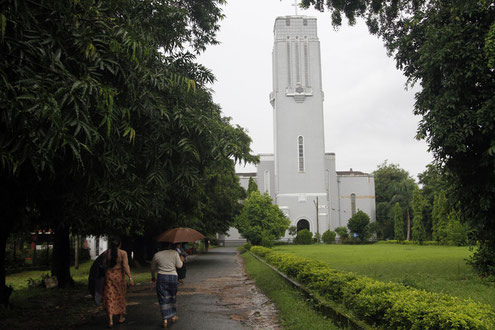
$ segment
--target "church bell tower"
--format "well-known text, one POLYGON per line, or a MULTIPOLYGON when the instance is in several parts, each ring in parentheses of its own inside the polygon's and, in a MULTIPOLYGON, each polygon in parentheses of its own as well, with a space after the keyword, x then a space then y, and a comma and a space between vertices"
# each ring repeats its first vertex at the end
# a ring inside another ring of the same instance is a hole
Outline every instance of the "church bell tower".
POLYGON ((317 32, 317 18, 297 15, 276 18, 274 28, 273 67, 273 90, 270 94, 270 102, 273 107, 274 139, 274 189, 275 201, 286 215, 291 219, 291 223, 299 228, 307 227, 313 232, 321 232, 321 229, 328 227, 328 195, 326 183, 324 135, 323 104, 324 95, 322 90, 320 48, 317 32))

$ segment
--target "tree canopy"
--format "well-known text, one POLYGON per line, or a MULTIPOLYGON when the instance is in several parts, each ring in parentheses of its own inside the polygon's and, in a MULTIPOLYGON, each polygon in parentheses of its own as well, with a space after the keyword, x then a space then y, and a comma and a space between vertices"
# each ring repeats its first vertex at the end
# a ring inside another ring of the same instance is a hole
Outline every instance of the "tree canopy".
POLYGON ((243 236, 254 245, 260 245, 264 241, 268 243, 281 238, 289 227, 290 221, 283 213, 278 206, 273 204, 270 196, 266 193, 262 195, 259 191, 253 191, 244 201, 242 210, 235 220, 235 226, 243 236))
POLYGON ((396 203, 399 203, 401 209, 404 213, 404 218, 409 219, 411 210, 412 195, 415 185, 414 180, 406 170, 400 168, 398 164, 388 164, 385 160, 373 173, 375 180, 375 189, 377 213, 377 222, 379 226, 379 237, 385 239, 391 239, 394 235, 394 213, 393 209, 396 203))
MULTIPOLYGON (((103 1, 82 0, 43 1, 39 2, 8 0, 0 6, 0 181, 5 184, 2 196, 4 201, 1 212, 2 251, 13 221, 29 209, 30 227, 44 226, 56 230, 54 262, 65 261, 56 267, 60 285, 68 282, 68 232, 132 235, 146 235, 184 222, 209 233, 224 231, 238 210, 236 204, 243 195, 234 174, 233 162, 254 162, 258 159, 251 154, 249 137, 243 128, 232 125, 212 99, 211 92, 205 85, 215 79, 210 71, 195 62, 195 56, 211 43, 215 45, 223 0, 167 2, 115 0, 103 1)), ((4 285, 4 276, 1 272, 0 285, 4 285)))

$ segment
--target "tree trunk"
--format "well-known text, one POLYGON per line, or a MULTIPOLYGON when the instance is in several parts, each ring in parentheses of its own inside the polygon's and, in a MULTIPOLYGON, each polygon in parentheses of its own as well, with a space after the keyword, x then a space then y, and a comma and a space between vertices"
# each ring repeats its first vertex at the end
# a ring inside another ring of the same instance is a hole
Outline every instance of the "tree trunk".
POLYGON ((79 269, 79 236, 77 235, 75 235, 74 240, 74 259, 75 257, 74 263, 75 269, 79 269))
POLYGON ((2 176, 3 173, 0 174, 0 253, 0 304, 9 305, 9 298, 13 290, 11 287, 7 287, 5 282, 6 278, 5 265, 7 241, 18 219, 20 206, 24 202, 23 197, 24 197, 17 185, 13 181, 2 176))
POLYGON ((6 286, 6 282, 5 261, 7 240, 9 236, 12 229, 12 221, 7 221, 9 220, 3 217, 0 217, 0 220, 2 224, 0 228, 0 289, 0 302, 5 305, 8 305, 10 295, 12 291, 12 288, 6 286))
POLYGON ((409 210, 407 210, 407 238, 408 242, 410 240, 411 224, 409 210))
POLYGON ((57 226, 55 231, 54 240, 54 246, 52 256, 52 275, 55 275, 57 278, 59 287, 64 288, 75 285, 70 273, 70 247, 69 228, 61 221, 57 226))

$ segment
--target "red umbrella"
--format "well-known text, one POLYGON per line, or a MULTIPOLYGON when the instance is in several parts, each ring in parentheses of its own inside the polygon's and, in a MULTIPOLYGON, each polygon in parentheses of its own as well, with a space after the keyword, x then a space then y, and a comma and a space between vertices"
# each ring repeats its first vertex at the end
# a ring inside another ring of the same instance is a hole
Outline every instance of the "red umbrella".
POLYGON ((205 236, 199 232, 191 228, 182 227, 180 228, 176 228, 166 231, 159 235, 156 239, 159 242, 168 242, 172 243, 189 242, 193 242, 205 238, 205 236))

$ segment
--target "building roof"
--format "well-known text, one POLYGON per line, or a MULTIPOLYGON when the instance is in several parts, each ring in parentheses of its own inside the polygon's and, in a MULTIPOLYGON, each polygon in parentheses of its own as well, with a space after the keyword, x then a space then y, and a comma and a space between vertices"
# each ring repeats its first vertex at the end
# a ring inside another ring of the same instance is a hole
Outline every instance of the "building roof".
POLYGON ((336 171, 336 174, 339 176, 372 176, 374 175, 358 171, 354 171, 351 169, 348 171, 336 171))
POLYGON ((251 172, 247 173, 236 173, 237 176, 242 177, 256 177, 257 175, 257 173, 255 172, 251 172))

